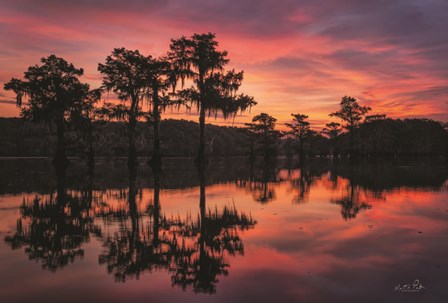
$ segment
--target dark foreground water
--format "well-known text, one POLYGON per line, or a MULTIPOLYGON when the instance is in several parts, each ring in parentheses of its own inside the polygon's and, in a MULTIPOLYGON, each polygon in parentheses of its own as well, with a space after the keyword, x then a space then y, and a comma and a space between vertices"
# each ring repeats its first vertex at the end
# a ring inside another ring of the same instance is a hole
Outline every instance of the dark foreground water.
POLYGON ((56 176, 48 160, 1 159, 0 167, 0 302, 311 302, 448 302, 448 209, 447 164, 443 161, 374 161, 352 164, 342 161, 312 160, 301 166, 280 161, 274 165, 250 165, 241 159, 214 160, 206 172, 199 174, 189 159, 166 160, 164 173, 154 175, 142 161, 137 172, 128 172, 124 160, 100 160, 94 176, 89 175, 82 163, 74 163, 64 175, 56 176))

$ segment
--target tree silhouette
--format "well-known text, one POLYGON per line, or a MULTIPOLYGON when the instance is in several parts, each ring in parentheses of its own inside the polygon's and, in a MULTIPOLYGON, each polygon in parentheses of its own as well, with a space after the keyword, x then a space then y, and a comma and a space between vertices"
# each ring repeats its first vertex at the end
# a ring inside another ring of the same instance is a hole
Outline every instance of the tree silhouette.
POLYGON ((293 122, 284 124, 290 129, 287 133, 287 135, 291 136, 297 140, 299 145, 299 157, 301 161, 304 160, 305 153, 304 150, 304 145, 307 140, 314 134, 310 127, 310 123, 307 121, 308 115, 300 114, 290 114, 293 118, 293 122))
POLYGON ((160 129, 161 113, 168 107, 174 106, 176 104, 180 106, 180 102, 171 99, 167 93, 166 93, 170 85, 170 78, 173 72, 169 62, 165 57, 155 58, 148 56, 147 69, 147 74, 151 97, 149 102, 150 108, 149 119, 153 126, 154 134, 154 140, 152 158, 148 161, 154 170, 161 170, 162 158, 160 148, 160 129))
POLYGON ((340 105, 340 109, 333 113, 329 114, 330 117, 337 117, 346 123, 343 127, 348 130, 350 138, 350 145, 349 152, 350 156, 354 156, 354 139, 356 129, 358 128, 363 118, 371 109, 370 107, 360 106, 356 100, 357 99, 347 96, 343 96, 340 105))
POLYGON ((280 131, 275 130, 275 126, 277 119, 273 117, 266 113, 261 113, 261 114, 254 116, 251 123, 247 123, 245 124, 247 128, 261 147, 262 152, 265 160, 267 160, 275 156, 276 152, 276 144, 277 140, 280 136, 280 131))
POLYGON ((331 147, 330 154, 336 157, 338 155, 337 144, 338 137, 342 131, 341 126, 339 123, 335 122, 330 122, 325 125, 325 128, 322 129, 321 133, 327 135, 330 141, 331 147))
POLYGON ((83 69, 75 68, 73 64, 69 63, 63 59, 54 55, 50 55, 41 59, 41 65, 30 66, 24 74, 24 80, 14 78, 4 85, 4 90, 11 90, 15 92, 17 97, 17 105, 22 107, 21 117, 34 121, 44 121, 49 124, 56 126, 57 134, 57 144, 56 151, 53 162, 55 166, 67 166, 68 160, 66 156, 65 143, 65 133, 66 125, 71 119, 73 113, 79 110, 83 103, 88 98, 89 92, 89 85, 79 81, 78 77, 83 76, 83 69), (22 106, 23 97, 27 97, 29 103, 25 106, 22 106))
POLYGON ((127 125, 129 145, 128 166, 135 166, 137 163, 136 140, 136 128, 138 119, 146 115, 142 110, 142 104, 144 100, 148 95, 149 86, 147 74, 148 72, 148 58, 144 56, 137 50, 134 51, 123 48, 115 48, 110 56, 106 58, 105 64, 99 64, 98 69, 103 76, 103 86, 109 91, 113 91, 123 103, 119 104, 106 104, 106 109, 108 109, 110 117, 125 121, 127 125))
POLYGON ((218 44, 213 33, 206 34, 195 34, 188 38, 184 36, 179 39, 173 39, 170 46, 168 57, 172 65, 173 71, 171 77, 171 81, 175 89, 177 83, 180 79, 183 87, 186 79, 192 79, 194 85, 189 88, 182 89, 177 92, 178 98, 184 102, 188 102, 197 106, 199 113, 200 134, 199 135, 199 147, 196 162, 200 167, 206 164, 205 145, 205 119, 207 114, 216 116, 221 112, 224 118, 233 117, 239 112, 242 112, 257 104, 252 97, 237 93, 243 79, 243 72, 236 72, 233 70, 224 72, 224 67, 230 61, 227 58, 227 51, 221 51, 217 50, 218 44))
POLYGON ((95 107, 97 103, 101 97, 101 89, 95 89, 88 92, 84 101, 76 112, 74 112, 73 121, 74 119, 75 124, 81 131, 84 135, 86 139, 88 147, 87 158, 87 164, 90 170, 93 171, 95 163, 94 160, 94 133, 97 128, 101 123, 100 119, 104 118, 104 109, 95 107))

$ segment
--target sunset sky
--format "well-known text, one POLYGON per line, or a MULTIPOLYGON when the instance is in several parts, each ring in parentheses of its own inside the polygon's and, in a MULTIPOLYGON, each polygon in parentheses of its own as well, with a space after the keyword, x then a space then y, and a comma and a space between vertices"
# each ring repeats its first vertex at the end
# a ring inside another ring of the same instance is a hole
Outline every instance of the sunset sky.
MULTIPOLYGON (((18 116, 19 110, 15 107, 13 94, 3 91, 3 84, 13 77, 21 77, 28 66, 38 63, 41 57, 54 53, 86 71, 83 80, 98 88, 102 78, 96 68, 115 47, 137 49, 146 55, 163 55, 168 50, 170 39, 195 33, 215 32, 221 49, 229 51, 230 67, 245 71, 245 79, 241 91, 254 96, 259 104, 250 112, 236 118, 236 125, 246 122, 255 114, 267 112, 277 118, 280 124, 287 122, 291 113, 305 113, 316 127, 330 121, 328 114, 336 110, 342 95, 354 96, 364 105, 372 106, 374 113, 385 113, 392 117, 428 117, 444 121, 448 119, 448 0, 325 0, 280 0, 234 0, 129 0, 125 1, 111 0, 2 0, 0 10, 0 116, 18 116)), ((179 113, 171 113, 166 116, 197 120, 195 115, 186 115, 182 108, 179 113)), ((209 119, 209 122, 223 124, 221 120, 209 119)))

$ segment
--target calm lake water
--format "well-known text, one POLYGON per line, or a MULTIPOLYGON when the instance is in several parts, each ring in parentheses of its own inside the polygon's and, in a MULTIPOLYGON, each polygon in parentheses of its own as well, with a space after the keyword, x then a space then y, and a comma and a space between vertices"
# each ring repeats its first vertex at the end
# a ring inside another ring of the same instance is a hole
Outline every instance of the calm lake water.
POLYGON ((123 159, 114 160, 100 159, 94 176, 90 176, 82 163, 73 163, 64 174, 57 177, 48 159, 1 159, 0 167, 0 302, 448 302, 448 201, 447 164, 443 161, 373 161, 350 164, 345 161, 313 160, 301 165, 279 161, 274 165, 251 165, 243 159, 214 160, 206 172, 198 173, 190 159, 165 160, 163 173, 155 176, 142 160, 136 172, 129 172, 123 159))

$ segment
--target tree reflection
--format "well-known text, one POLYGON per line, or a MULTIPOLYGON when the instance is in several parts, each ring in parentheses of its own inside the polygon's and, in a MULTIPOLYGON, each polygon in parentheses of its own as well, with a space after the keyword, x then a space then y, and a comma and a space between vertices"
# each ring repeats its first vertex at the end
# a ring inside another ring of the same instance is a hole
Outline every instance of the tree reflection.
POLYGON ((288 163, 288 179, 290 183, 290 188, 293 193, 292 202, 295 204, 300 204, 308 202, 311 191, 312 188, 317 181, 321 180, 323 175, 327 173, 330 167, 325 161, 318 162, 318 163, 307 161, 299 161, 298 166, 294 171, 291 167, 292 163, 288 163))
POLYGON ((94 226, 90 210, 92 205, 91 191, 87 188, 86 191, 76 193, 68 192, 65 186, 65 171, 59 170, 57 176, 57 195, 51 194, 45 197, 37 196, 30 202, 24 200, 20 210, 21 217, 17 221, 17 226, 16 233, 12 236, 6 237, 5 240, 13 249, 21 249, 23 246, 30 260, 35 260, 40 263, 44 269, 54 271, 65 266, 84 255, 84 251, 81 246, 84 242, 88 242, 90 238, 90 233, 100 234, 101 230, 94 226))
POLYGON ((265 162, 262 163, 261 167, 255 165, 253 161, 251 161, 250 166, 250 177, 247 179, 238 180, 236 184, 240 187, 245 188, 252 192, 254 201, 264 204, 268 203, 276 199, 276 195, 274 183, 275 184, 280 182, 277 169, 275 163, 265 162))
POLYGON ((239 235, 239 231, 253 228, 256 223, 250 216, 243 213, 238 213, 235 207, 224 207, 222 211, 214 210, 206 210, 206 197, 205 188, 206 180, 204 169, 199 169, 200 185, 200 217, 196 220, 187 220, 185 224, 180 225, 179 235, 193 244, 186 249, 184 242, 179 255, 178 253, 175 260, 176 265, 172 279, 172 284, 180 286, 184 289, 191 284, 195 293, 212 293, 216 292, 216 284, 220 275, 227 275, 229 265, 225 260, 226 255, 244 255, 244 246, 242 240, 239 235))
MULTIPOLYGON (((346 186, 345 184, 345 189, 342 190, 343 196, 340 198, 331 200, 331 202, 335 204, 340 205, 341 209, 341 213, 342 217, 346 220, 350 220, 355 218, 361 210, 371 209, 372 205, 367 202, 363 202, 361 198, 361 194, 362 190, 357 184, 356 179, 352 171, 350 171, 348 181, 346 186)), ((335 178, 333 174, 330 174, 330 178, 331 178, 334 185, 337 186, 337 178, 335 178)))
POLYGON ((146 215, 142 213, 138 210, 136 199, 138 192, 136 185, 136 177, 137 173, 135 167, 130 167, 129 172, 129 187, 127 196, 128 200, 127 210, 119 208, 115 209, 106 206, 102 211, 102 216, 107 218, 114 217, 118 223, 118 230, 104 240, 104 251, 99 255, 99 264, 106 264, 108 273, 114 275, 117 282, 125 282, 127 277, 134 276, 138 279, 142 272, 146 271, 150 272, 157 268, 165 268, 169 266, 170 259, 170 255, 173 250, 173 246, 176 246, 175 239, 170 239, 166 237, 159 238, 160 223, 166 228, 167 223, 165 219, 161 220, 159 213, 160 206, 159 201, 160 182, 158 173, 155 174, 154 205, 151 214, 148 208, 146 215), (143 216, 150 214, 153 221, 145 221, 143 216))
POLYGON ((250 216, 237 211, 235 207, 224 207, 220 210, 207 209, 205 189, 206 181, 205 172, 202 168, 199 172, 200 186, 200 214, 195 220, 190 214, 185 217, 175 216, 168 217, 162 213, 160 203, 160 177, 159 172, 154 171, 154 184, 153 203, 144 212, 139 210, 136 201, 137 190, 135 184, 135 174, 131 172, 129 185, 127 210, 119 209, 103 210, 103 216, 116 218, 119 228, 112 235, 107 237, 104 242, 104 250, 99 257, 99 264, 106 264, 108 272, 114 275, 116 281, 123 282, 132 277, 139 278, 140 274, 146 271, 150 272, 155 269, 164 269, 170 272, 172 285, 186 289, 190 286, 196 292, 215 293, 219 275, 227 275, 229 265, 226 261, 226 255, 244 255, 244 248, 242 240, 239 235, 239 231, 253 228, 256 223, 250 216))
POLYGON ((417 162, 385 161, 372 161, 366 162, 359 162, 347 163, 335 161, 330 171, 330 182, 334 191, 342 193, 342 197, 330 201, 341 206, 341 214, 345 220, 355 219, 360 211, 371 209, 372 207, 371 201, 380 200, 385 200, 385 192, 406 188, 425 190, 440 190, 446 179, 446 170, 432 164, 429 160, 417 162))
POLYGON ((295 194, 293 197, 293 203, 298 204, 300 204, 308 201, 311 187, 315 180, 315 177, 311 175, 309 170, 306 170, 302 167, 301 167, 298 178, 294 178, 290 180, 291 186, 295 192, 295 194))

